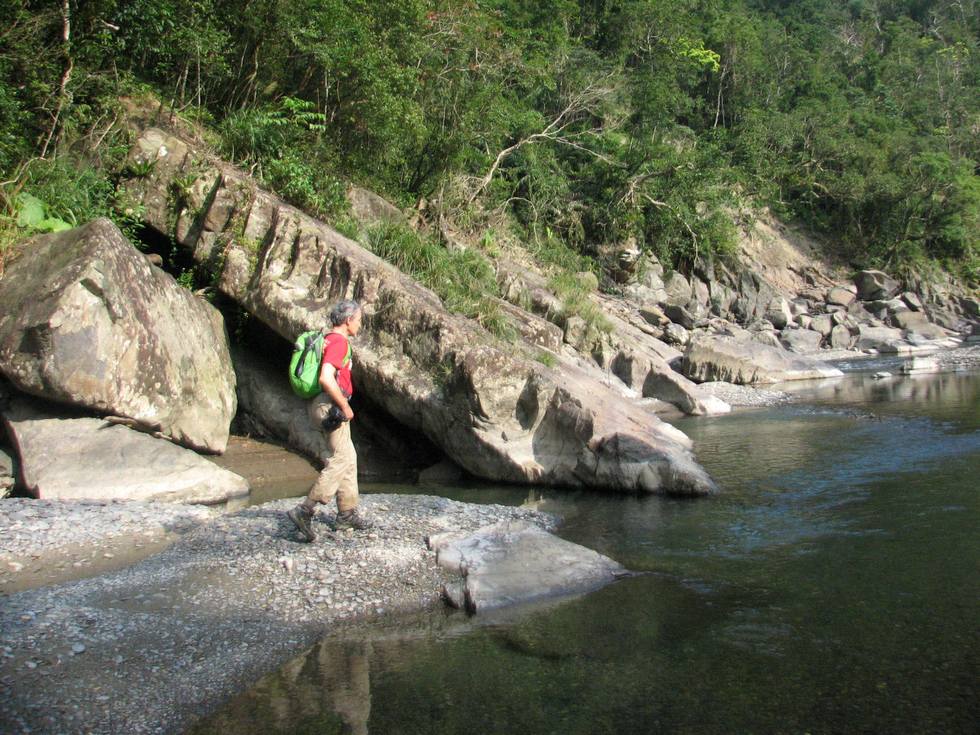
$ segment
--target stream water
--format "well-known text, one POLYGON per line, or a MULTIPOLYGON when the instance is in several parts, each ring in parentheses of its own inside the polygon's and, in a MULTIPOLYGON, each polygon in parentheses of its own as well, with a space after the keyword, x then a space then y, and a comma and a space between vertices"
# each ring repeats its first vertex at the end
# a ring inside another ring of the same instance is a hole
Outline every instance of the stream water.
POLYGON ((676 423, 693 438, 699 459, 724 488, 719 497, 691 501, 493 487, 445 489, 444 495, 473 502, 530 503, 566 518, 559 535, 597 550, 644 574, 580 597, 469 619, 458 613, 436 611, 373 633, 338 632, 265 679, 194 729, 199 732, 438 733, 974 733, 980 718, 980 574, 980 375, 956 373, 875 381, 866 371, 839 380, 796 387, 805 393, 798 402, 710 419, 685 418, 676 423))

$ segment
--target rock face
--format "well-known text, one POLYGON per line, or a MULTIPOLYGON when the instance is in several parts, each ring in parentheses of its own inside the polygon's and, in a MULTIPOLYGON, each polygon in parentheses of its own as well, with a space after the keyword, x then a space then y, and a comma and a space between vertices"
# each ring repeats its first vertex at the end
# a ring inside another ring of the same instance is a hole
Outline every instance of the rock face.
POLYGON ((0 285, 0 369, 16 387, 25 392, 103 413, 125 416, 197 450, 220 453, 226 447, 230 423, 236 409, 235 377, 229 356, 223 319, 216 309, 178 285, 170 275, 150 265, 109 220, 99 219, 75 230, 39 237, 24 248, 24 254, 7 268, 0 285))
POLYGON ((194 503, 216 503, 249 493, 249 486, 243 478, 219 467, 192 451, 119 425, 110 425, 96 418, 61 418, 39 411, 22 401, 15 401, 2 417, 18 450, 25 487, 34 497, 52 499, 149 500, 194 503))
POLYGON ((528 522, 510 521, 484 527, 471 534, 440 534, 429 538, 429 547, 437 552, 437 560, 440 565, 463 576, 460 583, 446 586, 444 593, 451 604, 472 614, 521 602, 588 591, 604 585, 625 574, 626 570, 616 562, 594 551, 559 538, 528 522))
POLYGON ((145 222, 193 251, 196 261, 213 264, 218 287, 283 337, 291 340, 303 330, 323 326, 329 306, 340 298, 353 297, 364 306, 366 329, 355 343, 355 385, 401 424, 424 434, 460 466, 475 476, 512 482, 700 495, 715 490, 714 483, 693 459, 688 438, 595 377, 570 376, 549 369, 521 350, 498 342, 472 321, 447 312, 436 296, 349 239, 255 187, 239 170, 217 164, 203 166, 186 142, 152 128, 141 135, 131 155, 136 161, 155 161, 150 175, 127 183, 145 204, 145 222), (176 177, 195 178, 175 216, 171 194, 176 177))
POLYGON ((710 339, 704 338, 696 339, 689 345, 682 362, 682 372, 696 382, 723 381, 739 384, 766 383, 802 379, 837 377, 842 375, 841 371, 817 360, 790 354, 778 349, 752 341, 740 341, 733 338, 717 337, 710 339))

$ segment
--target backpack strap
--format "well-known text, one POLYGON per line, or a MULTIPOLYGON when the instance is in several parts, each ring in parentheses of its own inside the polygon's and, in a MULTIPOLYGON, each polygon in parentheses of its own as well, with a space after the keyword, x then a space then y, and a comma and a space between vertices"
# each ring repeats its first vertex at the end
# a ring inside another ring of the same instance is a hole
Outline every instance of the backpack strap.
MULTIPOLYGON (((323 351, 325 352, 327 344, 331 342, 331 337, 336 337, 344 341, 347 349, 345 356, 342 361, 342 366, 346 366, 350 364, 352 359, 352 349, 349 341, 345 336, 335 332, 330 332, 326 335, 323 347, 323 351)), ((322 353, 321 355, 321 362, 322 360, 322 353)))

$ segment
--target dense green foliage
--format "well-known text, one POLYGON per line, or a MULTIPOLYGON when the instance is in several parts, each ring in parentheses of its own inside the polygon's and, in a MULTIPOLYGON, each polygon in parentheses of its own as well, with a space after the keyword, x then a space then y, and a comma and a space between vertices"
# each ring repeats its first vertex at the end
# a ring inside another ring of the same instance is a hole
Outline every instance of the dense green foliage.
POLYGON ((66 222, 90 212, 118 212, 110 187, 92 181, 92 206, 58 203, 34 190, 51 172, 117 160, 117 97, 146 85, 178 112, 214 126, 226 153, 253 167, 265 182, 296 203, 328 216, 342 212, 342 179, 354 179, 408 205, 424 199, 465 223, 487 212, 505 213, 536 245, 557 239, 586 256, 631 239, 683 269, 701 255, 731 246, 733 212, 764 204, 827 235, 858 265, 900 266, 923 258, 941 261, 978 280, 980 121, 980 9, 973 0, 512 0, 9 0, 0 11, 0 162, 8 216, 22 190, 35 194, 66 222))

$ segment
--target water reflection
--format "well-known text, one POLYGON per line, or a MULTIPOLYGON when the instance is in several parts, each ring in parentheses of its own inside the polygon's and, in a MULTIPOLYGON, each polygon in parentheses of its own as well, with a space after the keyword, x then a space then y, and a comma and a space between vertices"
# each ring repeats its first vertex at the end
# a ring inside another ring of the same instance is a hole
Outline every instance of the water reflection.
POLYGON ((250 692, 234 700, 217 715, 198 724, 190 733, 234 732, 244 735, 275 732, 289 733, 305 731, 351 735, 367 735, 371 709, 370 675, 374 644, 367 638, 356 638, 340 641, 328 638, 321 641, 307 653, 292 660, 275 673, 266 677, 250 692))

